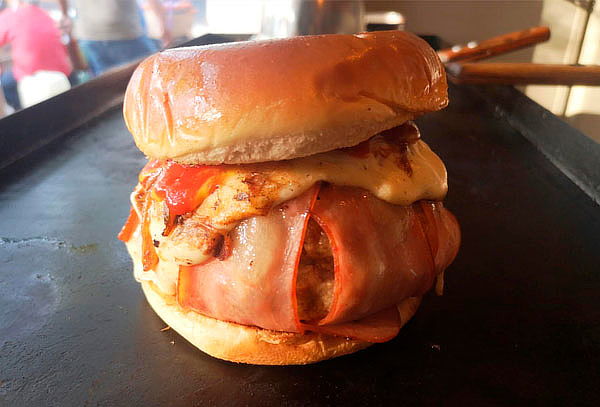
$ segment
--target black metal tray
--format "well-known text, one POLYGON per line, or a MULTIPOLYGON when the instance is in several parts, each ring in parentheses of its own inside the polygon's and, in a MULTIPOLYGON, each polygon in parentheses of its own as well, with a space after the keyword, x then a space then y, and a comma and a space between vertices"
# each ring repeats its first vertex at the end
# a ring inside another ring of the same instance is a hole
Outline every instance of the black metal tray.
POLYGON ((174 406, 241 405, 597 405, 600 401, 600 211, 593 199, 594 174, 587 172, 587 181, 564 168, 578 167, 584 159, 565 161, 558 170, 529 140, 553 130, 558 138, 569 138, 597 155, 597 144, 586 145, 582 135, 520 94, 507 88, 480 89, 450 86, 451 104, 446 110, 418 119, 424 138, 448 165, 450 185, 447 206, 456 214, 462 226, 463 242, 458 258, 447 272, 445 296, 428 296, 417 315, 394 340, 342 358, 304 367, 265 367, 238 365, 213 359, 192 347, 173 331, 160 331, 165 326, 145 302, 139 285, 133 280, 131 265, 123 244, 115 238, 128 212, 128 196, 145 161, 126 130, 118 107, 88 121, 85 125, 0 171, 0 406, 163 405, 174 406), (587 196, 563 171, 586 188, 587 196))

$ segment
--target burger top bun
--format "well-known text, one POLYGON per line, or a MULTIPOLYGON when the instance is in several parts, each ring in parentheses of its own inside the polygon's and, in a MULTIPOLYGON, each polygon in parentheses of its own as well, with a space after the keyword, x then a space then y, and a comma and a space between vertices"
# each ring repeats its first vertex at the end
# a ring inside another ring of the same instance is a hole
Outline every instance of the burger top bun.
POLYGON ((387 31, 350 35, 325 35, 298 37, 286 39, 173 49, 156 54, 143 61, 132 76, 125 95, 124 112, 126 123, 140 149, 152 159, 169 159, 188 164, 248 163, 288 159, 355 145, 386 129, 396 126, 425 112, 439 110, 447 105, 447 87, 444 68, 436 54, 426 42, 407 32, 387 31))

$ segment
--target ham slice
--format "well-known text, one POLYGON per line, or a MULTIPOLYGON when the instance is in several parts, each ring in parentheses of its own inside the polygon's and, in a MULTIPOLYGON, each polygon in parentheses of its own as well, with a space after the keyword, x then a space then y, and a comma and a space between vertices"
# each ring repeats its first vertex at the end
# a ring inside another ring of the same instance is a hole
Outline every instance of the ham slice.
POLYGON ((332 325, 317 325, 303 324, 302 326, 308 330, 327 334, 331 335, 347 337, 374 343, 380 343, 388 341, 394 338, 399 333, 402 323, 398 310, 395 306, 375 313, 359 320, 350 322, 332 325))
POLYGON ((266 216, 257 216, 241 222, 230 234, 230 255, 224 260, 215 259, 201 265, 180 268, 178 287, 178 301, 181 306, 218 319, 280 331, 295 332, 302 332, 298 317, 295 294, 295 285, 296 275, 310 209, 315 200, 318 187, 314 187, 302 195, 273 209, 266 216))
POLYGON ((130 213, 124 225, 119 233, 117 237, 120 240, 124 242, 128 242, 135 231, 139 223, 139 220, 136 211, 131 207, 130 213))
POLYGON ((391 205, 362 190, 346 187, 329 186, 322 188, 312 213, 313 218, 319 223, 329 238, 334 256, 335 277, 333 302, 329 312, 318 325, 337 324, 362 318, 380 310, 393 306, 408 297, 420 296, 430 288, 436 275, 431 251, 420 220, 416 213, 414 205, 406 206, 391 205))
POLYGON ((420 202, 407 207, 388 204, 362 189, 327 185, 320 188, 315 187, 303 195, 273 209, 265 216, 257 216, 244 221, 230 233, 230 255, 224 260, 215 259, 201 265, 179 268, 178 300, 181 306, 218 319, 280 331, 301 332, 308 330, 374 342, 384 342, 396 336, 402 324, 396 306, 406 298, 420 296, 430 289, 437 274, 451 262, 456 254, 460 237, 455 219, 439 202, 420 202), (298 266, 309 216, 318 222, 329 238, 334 258, 334 288, 332 305, 327 315, 320 321, 302 322, 298 319, 295 287, 298 266))
POLYGON ((434 262, 436 270, 436 274, 444 271, 452 262, 457 254, 461 239, 459 226, 457 221, 453 214, 444 208, 442 204, 438 202, 426 201, 421 201, 416 204, 417 212, 421 218, 424 229, 434 257, 434 262))

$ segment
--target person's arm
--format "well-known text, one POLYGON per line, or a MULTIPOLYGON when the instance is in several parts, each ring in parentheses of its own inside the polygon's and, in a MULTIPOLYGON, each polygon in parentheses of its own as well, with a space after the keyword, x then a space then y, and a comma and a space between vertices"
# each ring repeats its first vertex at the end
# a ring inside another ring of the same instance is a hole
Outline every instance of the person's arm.
POLYGON ((0 12, 0 47, 5 45, 8 44, 9 40, 10 18, 7 17, 10 10, 4 10, 0 12))
POLYGON ((59 23, 61 30, 70 36, 72 29, 72 21, 68 13, 69 7, 67 0, 57 0, 62 16, 59 23))
MULTIPOLYGON (((147 0, 147 4, 151 12, 155 14, 158 20, 160 25, 161 39, 163 46, 167 46, 172 40, 170 29, 167 25, 166 20, 166 12, 164 6, 160 0, 147 0)), ((66 1, 62 0, 60 1, 66 1)))
POLYGON ((68 4, 67 0, 57 0, 60 9, 63 15, 67 15, 68 13, 68 4))

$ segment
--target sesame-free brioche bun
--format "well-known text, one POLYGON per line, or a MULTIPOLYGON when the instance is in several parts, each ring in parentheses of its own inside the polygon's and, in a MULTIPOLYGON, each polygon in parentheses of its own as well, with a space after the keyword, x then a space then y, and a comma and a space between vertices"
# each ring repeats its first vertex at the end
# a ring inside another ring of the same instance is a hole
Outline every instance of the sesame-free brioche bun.
MULTIPOLYGON (((368 342, 323 334, 310 332, 303 334, 272 331, 254 327, 241 325, 211 318, 192 311, 181 309, 174 296, 162 293, 155 284, 149 281, 142 281, 143 290, 149 304, 164 322, 192 344, 204 352, 214 357, 234 362, 262 365, 289 365, 308 364, 352 353, 372 345, 368 342)), ((402 326, 415 314, 420 303, 421 297, 410 297, 398 305, 402 326)))
POLYGON ((425 112, 439 110, 447 105, 447 87, 444 69, 437 55, 426 42, 407 32, 386 31, 348 35, 320 35, 166 50, 143 61, 132 76, 125 95, 124 110, 125 121, 139 149, 152 159, 170 159, 187 164, 250 163, 288 159, 355 145, 382 131, 396 126, 425 112))

